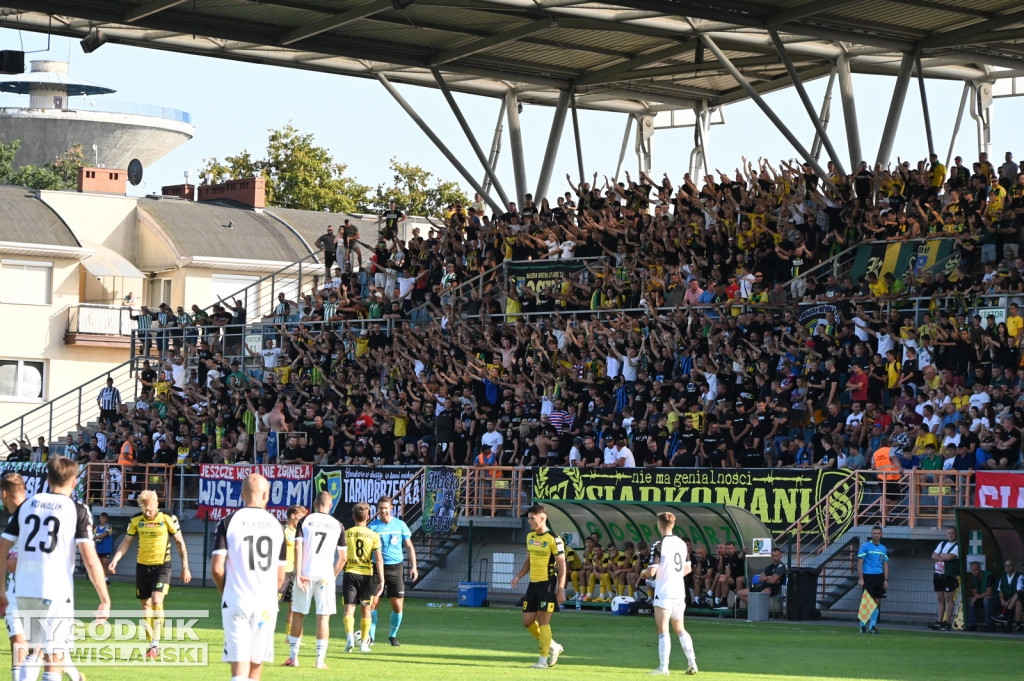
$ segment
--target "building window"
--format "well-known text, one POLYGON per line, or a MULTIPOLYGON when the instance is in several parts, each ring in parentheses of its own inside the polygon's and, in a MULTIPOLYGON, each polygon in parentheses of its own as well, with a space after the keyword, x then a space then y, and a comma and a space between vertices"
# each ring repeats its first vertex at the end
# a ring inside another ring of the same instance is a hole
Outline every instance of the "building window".
POLYGON ((44 401, 45 373, 45 361, 0 359, 0 400, 33 401, 44 401))
POLYGON ((0 263, 0 302, 5 303, 39 305, 49 305, 51 301, 52 262, 9 260, 4 258, 0 263))

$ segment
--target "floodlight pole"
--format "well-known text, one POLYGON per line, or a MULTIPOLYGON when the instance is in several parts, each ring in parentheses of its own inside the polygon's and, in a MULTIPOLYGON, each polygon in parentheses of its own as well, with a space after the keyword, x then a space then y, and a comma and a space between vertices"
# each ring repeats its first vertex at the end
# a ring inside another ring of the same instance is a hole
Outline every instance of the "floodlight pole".
POLYGON ((857 168, 863 159, 861 148, 852 80, 847 57, 844 49, 837 58, 837 71, 844 114, 849 151, 851 162, 851 168, 857 168))
POLYGON ((508 199, 496 175, 485 157, 477 139, 454 98, 449 87, 441 75, 440 71, 436 67, 431 70, 440 90, 448 103, 459 124, 483 167, 489 181, 494 186, 495 190, 505 205, 509 203, 508 199))
MULTIPOLYGON (((827 135, 827 129, 830 119, 832 94, 837 71, 834 66, 830 74, 829 79, 823 99, 821 109, 818 118, 822 129, 827 135)), ((815 159, 819 160, 823 142, 822 138, 817 132, 812 143, 811 152, 815 159)))
POLYGON ((569 102, 569 90, 561 90, 559 96, 553 118, 535 195, 535 200, 538 204, 546 195, 550 181, 553 165, 557 157, 558 148, 562 135, 569 102))
POLYGON ((914 57, 911 53, 904 53, 902 57, 880 143, 879 149, 876 158, 876 164, 884 165, 889 161, 906 97, 910 79, 915 62, 914 57))
POLYGON ((810 154, 801 143, 732 62, 710 37, 701 33, 700 38, 741 87, 790 143, 801 156, 828 185, 833 184, 827 172, 810 154))
POLYGON ((926 89, 923 71, 920 54, 916 54, 915 58, 923 115, 928 148, 930 155, 935 153, 933 139, 930 117, 926 93, 926 89))
POLYGON ((959 106, 957 115, 955 121, 945 162, 946 167, 949 168, 953 155, 966 106, 968 97, 972 87, 970 83, 965 81, 959 106))
POLYGON ((525 194, 528 193, 527 186, 524 152, 519 114, 519 104, 517 96, 514 90, 510 90, 505 94, 506 114, 509 130, 509 136, 512 153, 513 168, 516 187, 517 207, 522 207, 525 194))
MULTIPOLYGON (((497 162, 500 155, 503 129, 503 123, 505 115, 505 98, 500 99, 500 105, 495 129, 488 157, 488 165, 493 172, 497 167, 497 162)), ((484 188, 489 190, 490 186, 490 176, 485 174, 485 179, 483 183, 484 188)))
POLYGON ((376 73, 376 77, 395 100, 435 145, 462 176, 479 193, 495 212, 500 214, 505 211, 489 195, 480 184, 468 171, 455 155, 448 148, 444 143, 419 115, 416 111, 395 88, 391 82, 381 73, 376 73))
POLYGON ((585 181, 584 166, 578 116, 576 102, 575 91, 570 91, 570 102, 578 166, 580 187, 585 181))
MULTIPOLYGON (((816 131, 816 140, 820 140, 824 145, 838 173, 842 176, 846 174, 839 157, 816 112, 799 75, 787 51, 776 30, 772 28, 769 32, 772 41, 809 116, 816 131)), ((812 152, 812 157, 817 158, 812 152)))

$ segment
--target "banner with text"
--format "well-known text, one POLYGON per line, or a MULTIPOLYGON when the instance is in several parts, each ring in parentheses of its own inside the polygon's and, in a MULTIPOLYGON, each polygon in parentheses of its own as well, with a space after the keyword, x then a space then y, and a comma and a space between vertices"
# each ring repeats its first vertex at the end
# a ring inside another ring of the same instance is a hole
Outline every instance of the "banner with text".
POLYGON ((509 282, 514 284, 520 293, 526 287, 537 294, 549 286, 557 286, 561 283, 564 273, 575 275, 585 271, 584 261, 579 259, 570 259, 566 260, 536 261, 511 263, 507 266, 509 282))
POLYGON ((818 534, 827 522, 831 533, 842 532, 852 523, 859 500, 847 471, 750 469, 744 470, 659 468, 655 469, 601 470, 570 468, 538 468, 535 473, 533 497, 537 501, 588 501, 674 503, 712 503, 733 505, 748 511, 759 518, 772 533, 782 532, 811 510, 819 500, 832 492, 830 502, 817 507, 810 523, 804 527, 804 532, 818 534))
POLYGON ((976 492, 975 506, 982 508, 1024 508, 1024 474, 1011 472, 986 472, 979 471, 975 472, 976 492))
POLYGON ((220 520, 244 505, 241 496, 242 482, 249 475, 255 473, 264 476, 270 483, 270 498, 266 509, 280 520, 285 522, 287 508, 292 505, 311 506, 313 494, 312 465, 226 465, 204 464, 200 466, 199 504, 196 516, 201 519, 220 520))
POLYGON ((461 468, 439 468, 427 467, 426 472, 426 477, 422 528, 425 533, 450 533, 456 528, 463 472, 461 468))
MULTIPOLYGON (((0 477, 9 472, 16 472, 24 479, 26 490, 26 496, 30 497, 41 492, 50 492, 47 480, 45 463, 17 462, 2 461, 0 465, 0 477)), ((77 502, 84 503, 86 467, 80 465, 75 487, 72 493, 72 499, 77 502)))
POLYGON ((900 279, 909 271, 918 274, 926 272, 942 272, 948 276, 960 265, 961 257, 959 249, 954 249, 955 240, 951 238, 934 238, 907 241, 873 242, 859 246, 849 275, 855 280, 862 275, 875 274, 881 280, 886 273, 892 273, 896 279, 900 279))
POLYGON ((381 496, 392 497, 396 517, 400 517, 409 525, 417 519, 408 515, 404 508, 411 505, 418 506, 422 499, 422 479, 420 475, 421 467, 318 467, 313 486, 316 492, 328 491, 333 499, 332 515, 347 527, 352 521, 352 508, 356 503, 363 502, 370 504, 372 513, 376 512, 374 507, 381 496), (406 488, 404 495, 399 494, 406 488))

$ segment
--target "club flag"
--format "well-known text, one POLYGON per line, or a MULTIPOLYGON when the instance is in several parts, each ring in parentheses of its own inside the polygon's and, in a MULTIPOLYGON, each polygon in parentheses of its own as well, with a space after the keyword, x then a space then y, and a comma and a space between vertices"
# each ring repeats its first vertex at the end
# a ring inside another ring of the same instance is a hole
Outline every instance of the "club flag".
POLYGON ((862 597, 858 614, 858 618, 862 624, 867 625, 873 613, 878 607, 876 600, 865 590, 862 597))

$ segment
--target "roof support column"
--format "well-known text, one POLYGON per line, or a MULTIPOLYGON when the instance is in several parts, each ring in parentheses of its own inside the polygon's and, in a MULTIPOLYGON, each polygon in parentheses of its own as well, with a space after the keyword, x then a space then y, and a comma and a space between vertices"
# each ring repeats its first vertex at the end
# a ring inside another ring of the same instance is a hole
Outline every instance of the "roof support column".
POLYGON ((575 96, 575 91, 570 91, 570 102, 577 159, 579 177, 578 182, 582 184, 585 180, 585 176, 579 125, 575 96))
POLYGON ((839 81, 841 98, 843 106, 847 137, 852 169, 856 169, 863 158, 861 148, 853 87, 849 65, 845 51, 837 57, 837 73, 839 81))
POLYGON ((725 67, 740 86, 791 144, 800 155, 815 171, 825 182, 831 184, 828 174, 810 154, 795 136, 732 62, 709 36, 703 33, 700 37, 719 62, 725 67))
POLYGON ((876 164, 884 166, 889 160, 905 101, 910 79, 915 62, 914 57, 911 53, 904 53, 902 57, 880 143, 878 153, 876 157, 876 164))
POLYGON ((509 136, 512 153, 513 168, 516 188, 517 207, 522 207, 525 194, 528 193, 527 186, 525 162, 519 113, 519 104, 517 96, 513 90, 509 90, 505 96, 506 113, 509 130, 509 136))
MULTIPOLYGON (((772 41, 808 114, 816 131, 816 140, 820 140, 828 151, 829 157, 836 166, 837 172, 841 175, 845 175, 840 159, 817 114, 796 69, 775 29, 769 29, 772 41)), ((816 159, 818 155, 811 154, 816 159)))
MULTIPOLYGON (((837 72, 836 68, 833 68, 830 74, 829 79, 823 99, 822 104, 818 118, 823 133, 827 135, 827 130, 830 119, 832 94, 837 72)), ((822 136, 816 133, 812 143, 811 153, 816 160, 820 159, 821 150, 823 145, 822 136)))
POLYGON ((957 114, 955 121, 945 162, 946 167, 949 168, 952 158, 960 129, 968 98, 972 87, 969 82, 965 82, 957 114))
POLYGON ((497 214, 505 212, 489 195, 458 159, 415 110, 395 88, 391 82, 381 73, 377 73, 376 77, 407 114, 413 120, 463 177, 484 199, 497 214))
POLYGON ((977 134, 978 152, 989 154, 991 150, 991 133, 993 104, 991 83, 977 82, 973 84, 973 94, 970 113, 977 125, 977 134))
POLYGON ((430 69, 440 90, 448 103, 459 124, 483 167, 488 180, 492 183, 501 200, 507 205, 508 199, 499 181, 492 168, 488 163, 476 138, 447 85, 437 68, 430 69))
POLYGON ((924 123, 927 140, 928 149, 930 155, 935 153, 933 139, 929 110, 927 100, 925 83, 920 54, 917 54, 915 61, 923 113, 924 123))
MULTIPOLYGON (((500 106, 495 129, 488 157, 488 165, 494 173, 497 167, 497 162, 500 155, 503 129, 503 123, 505 115, 505 101, 503 97, 500 101, 500 106)), ((483 187, 488 191, 491 185, 490 176, 485 173, 485 178, 483 182, 483 187)))
POLYGON ((538 204, 547 193, 554 162, 557 157, 558 147, 561 139, 568 107, 569 97, 569 90, 561 90, 559 96, 553 118, 535 195, 535 199, 538 204))
POLYGON ((623 164, 633 122, 634 118, 634 114, 627 114, 627 119, 616 170, 613 179, 617 182, 622 169, 623 164))
POLYGON ((637 117, 637 126, 635 147, 638 163, 638 172, 651 173, 654 131, 653 124, 653 115, 646 114, 637 117))

